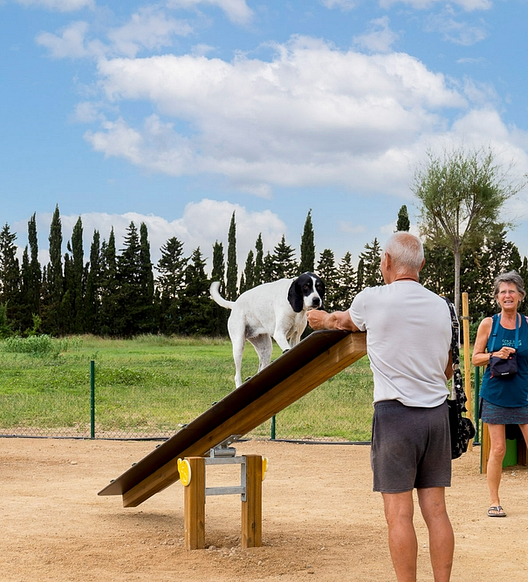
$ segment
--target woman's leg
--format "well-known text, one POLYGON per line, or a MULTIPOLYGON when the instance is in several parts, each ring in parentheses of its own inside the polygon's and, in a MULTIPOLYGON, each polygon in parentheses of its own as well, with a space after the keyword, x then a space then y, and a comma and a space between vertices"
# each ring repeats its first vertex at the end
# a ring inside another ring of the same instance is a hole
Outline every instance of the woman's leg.
POLYGON ((490 498, 490 506, 500 506, 499 489, 502 471, 502 465, 506 450, 505 425, 488 424, 489 435, 491 444, 490 449, 490 454, 487 466, 487 480, 490 498))

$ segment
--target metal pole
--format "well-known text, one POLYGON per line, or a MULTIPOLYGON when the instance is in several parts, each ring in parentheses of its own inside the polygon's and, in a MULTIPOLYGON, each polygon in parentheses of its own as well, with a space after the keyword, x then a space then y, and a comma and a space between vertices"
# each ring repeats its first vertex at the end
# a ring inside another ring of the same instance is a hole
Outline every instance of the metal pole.
POLYGON ((95 364, 93 360, 91 360, 90 365, 90 374, 91 380, 90 384, 91 400, 91 438, 94 439, 95 437, 95 364))
POLYGON ((271 440, 275 440, 276 436, 276 418, 274 414, 271 419, 271 437, 270 435, 271 440))

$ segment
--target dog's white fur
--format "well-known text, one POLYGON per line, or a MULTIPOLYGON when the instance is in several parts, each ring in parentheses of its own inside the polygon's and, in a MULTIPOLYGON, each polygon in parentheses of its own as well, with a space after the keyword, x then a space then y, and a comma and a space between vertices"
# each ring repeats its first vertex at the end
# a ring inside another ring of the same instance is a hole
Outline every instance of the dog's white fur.
POLYGON ((241 367, 244 348, 246 339, 252 344, 259 357, 259 372, 270 363, 272 352, 272 337, 283 352, 298 344, 307 324, 306 312, 311 309, 322 308, 325 284, 313 273, 305 273, 295 279, 284 279, 260 285, 243 293, 234 302, 224 299, 219 292, 220 282, 212 282, 210 289, 211 298, 221 306, 232 310, 228 322, 228 330, 232 345, 236 371, 235 378, 236 388, 242 384, 241 367))

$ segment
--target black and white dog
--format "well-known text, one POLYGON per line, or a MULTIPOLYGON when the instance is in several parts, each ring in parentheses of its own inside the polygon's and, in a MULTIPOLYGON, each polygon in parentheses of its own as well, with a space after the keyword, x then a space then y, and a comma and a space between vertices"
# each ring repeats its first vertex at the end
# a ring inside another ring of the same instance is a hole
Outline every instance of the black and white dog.
POLYGON ((294 279, 284 279, 260 285, 243 293, 234 302, 224 299, 219 293, 220 282, 212 282, 210 289, 212 299, 221 306, 232 310, 228 322, 228 330, 232 345, 236 371, 235 380, 236 388, 242 384, 241 367, 245 341, 247 340, 254 346, 259 358, 259 372, 270 363, 272 352, 272 337, 283 352, 298 344, 307 324, 306 312, 311 309, 318 309, 322 307, 325 288, 323 281, 314 274, 307 272, 294 279))

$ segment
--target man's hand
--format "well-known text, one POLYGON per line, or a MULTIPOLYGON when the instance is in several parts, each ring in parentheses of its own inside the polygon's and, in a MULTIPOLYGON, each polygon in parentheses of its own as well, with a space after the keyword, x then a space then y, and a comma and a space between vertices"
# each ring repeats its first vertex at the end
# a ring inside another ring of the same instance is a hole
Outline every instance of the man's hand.
POLYGON ((334 330, 359 331, 357 327, 352 322, 349 311, 338 311, 330 313, 320 310, 312 310, 307 313, 308 322, 313 330, 329 329, 334 330))
POLYGON ((312 310, 307 312, 307 316, 308 322, 311 328, 315 330, 327 329, 326 323, 325 323, 329 316, 329 314, 322 310, 312 310))

